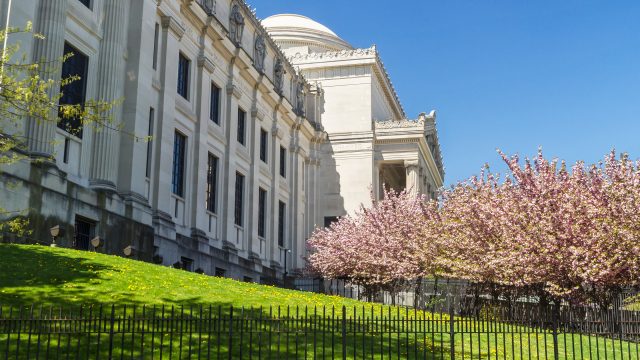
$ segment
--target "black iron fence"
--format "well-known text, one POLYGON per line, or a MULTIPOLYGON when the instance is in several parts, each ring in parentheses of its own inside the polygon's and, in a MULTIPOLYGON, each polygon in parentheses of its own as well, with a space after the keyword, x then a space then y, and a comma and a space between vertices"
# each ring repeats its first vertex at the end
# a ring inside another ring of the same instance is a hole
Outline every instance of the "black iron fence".
POLYGON ((484 312, 475 316, 461 316, 453 311, 442 313, 404 308, 366 305, 358 308, 297 307, 239 308, 216 306, 169 307, 165 306, 114 306, 67 308, 38 306, 22 307, 0 307, 0 359, 296 359, 546 359, 604 359, 639 359, 640 317, 634 314, 616 320, 616 328, 600 320, 573 316, 559 308, 548 307, 533 309, 486 308, 484 312))

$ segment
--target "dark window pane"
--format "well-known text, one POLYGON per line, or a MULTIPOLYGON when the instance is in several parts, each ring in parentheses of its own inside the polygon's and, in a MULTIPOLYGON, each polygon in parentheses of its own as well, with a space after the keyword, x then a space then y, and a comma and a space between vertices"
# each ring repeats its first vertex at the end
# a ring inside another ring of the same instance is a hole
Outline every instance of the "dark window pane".
POLYGON ((236 225, 241 226, 243 225, 243 218, 244 184, 244 177, 241 173, 236 173, 235 190, 235 203, 234 220, 236 225))
POLYGON ((207 185, 207 191, 206 206, 208 211, 215 213, 216 211, 217 186, 218 168, 218 158, 210 153, 208 156, 207 185))
MULTIPOLYGON (((76 76, 80 78, 60 88, 62 95, 59 101, 60 105, 76 105, 85 103, 86 89, 86 82, 88 63, 88 57, 81 53, 75 48, 67 43, 65 43, 64 50, 65 55, 70 54, 74 54, 63 63, 61 75, 63 79, 76 76)), ((59 120, 58 127, 72 134, 82 138, 82 125, 79 118, 68 118, 59 120)))
POLYGON ((172 189, 173 193, 181 197, 185 196, 184 195, 184 182, 186 142, 186 137, 178 132, 175 132, 174 141, 173 165, 172 174, 172 189))
POLYGON ((91 8, 91 0, 79 0, 80 2, 81 3, 87 7, 87 8, 91 8))
POLYGON ((286 158, 287 160, 286 150, 285 148, 281 146, 280 149, 280 166, 279 171, 281 176, 285 178, 286 178, 286 158))
POLYGON ((178 72, 178 76, 177 91, 183 98, 188 99, 189 77, 189 72, 190 62, 185 56, 180 53, 179 55, 178 72))
POLYGON ((152 150, 152 139, 154 128, 154 117, 155 112, 153 108, 150 108, 149 116, 148 131, 148 135, 149 137, 147 141, 146 161, 145 174, 148 179, 151 172, 152 150))
POLYGON ((74 248, 80 250, 89 250, 90 245, 90 241, 94 236, 95 227, 95 223, 82 217, 76 216, 75 221, 74 248))
POLYGON ((192 259, 185 257, 181 257, 182 270, 191 271, 193 270, 193 259, 192 259))
POLYGON ((266 163, 267 162, 267 158, 268 138, 268 133, 263 129, 261 129, 260 136, 260 160, 261 160, 266 163))
POLYGON ((238 111, 238 121, 237 136, 237 140, 240 144, 245 145, 245 139, 246 117, 246 112, 243 110, 239 108, 238 111))
POLYGON ((280 247, 284 247, 285 239, 285 224, 286 208, 286 204, 281 201, 279 202, 278 213, 278 244, 280 247))
POLYGON ((324 218, 324 227, 330 227, 332 223, 336 222, 338 219, 338 217, 334 216, 327 216, 325 217, 324 218))
POLYGON ((263 237, 264 239, 266 232, 266 207, 267 195, 267 191, 259 187, 259 201, 258 232, 258 236, 263 237))
POLYGON ((221 89, 214 84, 212 84, 211 89, 210 112, 210 118, 214 123, 219 124, 220 108, 220 99, 221 89))
POLYGON ((155 24, 154 37, 152 66, 155 71, 157 68, 157 62, 159 35, 159 24, 157 23, 155 24))

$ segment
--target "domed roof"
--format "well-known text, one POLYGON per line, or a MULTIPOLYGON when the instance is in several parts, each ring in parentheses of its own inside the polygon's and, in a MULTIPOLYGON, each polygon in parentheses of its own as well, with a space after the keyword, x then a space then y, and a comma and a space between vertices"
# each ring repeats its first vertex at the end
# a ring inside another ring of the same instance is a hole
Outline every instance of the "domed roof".
POLYGON ((335 50, 352 49, 351 45, 342 39, 334 32, 327 27, 305 16, 294 14, 279 14, 268 17, 261 22, 272 37, 281 47, 286 48, 291 46, 308 45, 320 46, 324 51, 331 50, 335 50))
POLYGON ((262 21, 262 25, 266 28, 295 28, 306 29, 325 33, 337 37, 335 33, 327 27, 303 15, 291 14, 277 14, 279 15, 274 15, 267 18, 262 21))

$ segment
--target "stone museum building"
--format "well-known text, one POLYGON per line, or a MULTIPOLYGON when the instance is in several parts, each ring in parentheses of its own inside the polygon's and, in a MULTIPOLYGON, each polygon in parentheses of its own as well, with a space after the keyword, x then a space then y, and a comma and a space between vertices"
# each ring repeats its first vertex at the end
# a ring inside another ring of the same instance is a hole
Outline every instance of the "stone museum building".
POLYGON ((91 99, 118 102, 111 114, 119 129, 96 129, 90 124, 76 132, 69 129, 80 124, 45 122, 25 118, 23 130, 29 155, 33 160, 2 167, 0 177, 0 208, 28 214, 33 231, 31 238, 50 243, 49 229, 57 225, 63 229, 55 242, 61 246, 124 255, 124 248, 134 258, 203 273, 256 282, 274 282, 286 273, 304 267, 305 242, 314 229, 330 223, 381 196, 383 185, 433 196, 443 184, 444 172, 433 110, 408 120, 376 47, 357 49, 322 24, 300 15, 275 15, 261 21, 244 1, 232 0, 0 0, 0 24, 22 27, 31 20, 35 31, 46 37, 43 41, 24 34, 11 35, 9 43, 19 42, 29 61, 58 59, 69 52, 74 54, 63 64, 48 63, 50 78, 78 75, 81 79, 60 89, 64 104, 80 104, 91 99), (99 247, 95 250, 91 240, 100 237, 99 247))

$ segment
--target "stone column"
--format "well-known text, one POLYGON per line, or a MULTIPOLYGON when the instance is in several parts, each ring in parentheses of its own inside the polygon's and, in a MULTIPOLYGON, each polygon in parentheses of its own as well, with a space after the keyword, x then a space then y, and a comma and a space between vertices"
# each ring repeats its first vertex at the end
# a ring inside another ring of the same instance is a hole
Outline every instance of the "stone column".
MULTIPOLYGON (((97 97, 99 101, 111 102, 121 99, 123 92, 123 86, 125 63, 123 57, 126 41, 126 2, 118 1, 104 1, 104 8, 103 37, 101 44, 98 66, 97 97)), ((115 106, 108 115, 111 119, 105 124, 94 124, 97 130, 94 136, 90 177, 90 185, 95 188, 110 190, 115 190, 117 181, 119 145, 119 133, 114 129, 120 124, 122 111, 121 106, 115 106)))
POLYGON ((420 189, 419 166, 417 161, 405 161, 404 164, 406 172, 406 188, 408 192, 414 195, 419 194, 420 189))
MULTIPOLYGON (((40 69, 40 78, 60 81, 61 73, 58 60, 63 56, 67 5, 68 0, 48 0, 39 2, 35 24, 35 32, 43 35, 46 39, 34 41, 33 62, 42 62, 40 69)), ((29 118, 27 124, 27 145, 31 156, 36 157, 53 158, 55 134, 57 124, 57 109, 51 109, 48 119, 29 118)), ((60 90, 57 84, 48 91, 49 98, 57 97, 60 90)))

